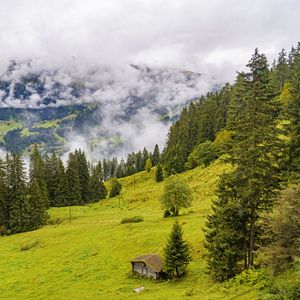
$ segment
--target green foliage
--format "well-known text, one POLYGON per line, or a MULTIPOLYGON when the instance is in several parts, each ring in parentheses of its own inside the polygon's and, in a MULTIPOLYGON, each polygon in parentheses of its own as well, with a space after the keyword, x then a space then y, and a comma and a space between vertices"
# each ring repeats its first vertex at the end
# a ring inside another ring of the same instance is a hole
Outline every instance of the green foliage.
POLYGON ((152 165, 155 166, 159 164, 160 160, 160 151, 158 145, 156 144, 154 148, 153 154, 152 157, 152 165))
POLYGON ((117 178, 112 178, 111 181, 111 189, 109 194, 109 198, 115 197, 115 196, 119 195, 122 189, 122 186, 120 182, 117 178))
POLYGON ((217 152, 213 142, 209 141, 200 144, 194 149, 190 155, 189 155, 187 164, 186 164, 189 169, 191 169, 199 165, 203 165, 206 167, 212 162, 217 159, 217 152))
POLYGON ((183 233, 181 225, 179 225, 177 219, 174 224, 168 240, 166 245, 164 249, 165 264, 165 268, 167 272, 171 277, 175 276, 178 277, 184 274, 188 265, 191 260, 190 250, 188 245, 183 238, 183 233))
POLYGON ((218 200, 214 203, 213 212, 208 218, 206 238, 208 253, 208 264, 210 272, 215 279, 221 281, 226 280, 242 270, 251 268, 254 264, 254 253, 260 245, 260 234, 262 230, 259 220, 261 213, 271 209, 279 186, 279 177, 281 161, 280 154, 284 153, 282 142, 279 138, 279 131, 276 118, 279 110, 278 103, 275 98, 273 87, 270 82, 270 73, 266 57, 256 49, 254 54, 248 64, 249 73, 242 73, 238 75, 230 105, 228 128, 232 133, 231 148, 229 152, 231 162, 236 166, 232 175, 224 177, 220 182, 218 193, 218 200))
POLYGON ((163 169, 160 163, 159 165, 158 163, 155 174, 155 178, 156 182, 160 182, 163 181, 164 178, 163 173, 163 169))
POLYGON ((34 185, 34 181, 36 180, 36 184, 37 184, 40 191, 41 202, 45 203, 44 204, 44 208, 49 208, 49 202, 47 189, 46 182, 45 163, 42 158, 39 151, 38 146, 39 145, 35 144, 32 151, 30 155, 30 164, 29 179, 29 183, 30 185, 34 185))
POLYGON ((132 217, 125 217, 121 220, 121 224, 130 223, 137 223, 145 221, 143 220, 145 219, 141 216, 136 216, 132 217))
POLYGON ((89 187, 89 193, 88 202, 96 202, 100 200, 100 199, 104 199, 106 198, 107 192, 106 188, 102 180, 101 175, 101 170, 98 164, 98 168, 97 166, 95 167, 92 166, 92 173, 90 178, 89 187))
POLYGON ((180 208, 187 208, 191 206, 192 200, 192 190, 188 185, 186 181, 182 180, 178 175, 173 175, 167 179, 164 186, 164 191, 160 199, 161 204, 163 209, 167 210, 171 212, 173 216, 178 216, 180 208))
POLYGON ((31 230, 36 229, 40 227, 45 224, 48 218, 48 214, 47 213, 43 196, 42 191, 39 184, 37 179, 35 178, 32 180, 34 181, 30 183, 29 194, 29 202, 31 219, 30 222, 30 228, 31 230))
POLYGON ((90 201, 89 197, 90 191, 89 192, 90 177, 87 160, 84 152, 79 149, 80 150, 75 150, 74 154, 76 158, 78 166, 78 171, 80 190, 81 194, 80 197, 81 201, 80 204, 82 204, 86 203, 90 201))
POLYGON ((79 167, 77 158, 74 153, 69 153, 68 165, 67 167, 66 174, 68 190, 67 191, 67 199, 68 205, 78 205, 82 203, 81 194, 82 189, 81 189, 79 173, 79 167))
POLYGON ((149 173, 150 172, 152 167, 152 163, 150 159, 150 158, 146 160, 145 170, 149 173))
POLYGON ((245 232, 240 230, 244 227, 245 210, 238 201, 237 203, 235 196, 237 191, 237 180, 234 173, 222 175, 219 185, 217 193, 218 198, 213 202, 212 212, 207 218, 205 233, 206 241, 205 246, 208 251, 207 256, 207 262, 209 271, 214 280, 221 282, 233 277, 240 271, 241 267, 239 263, 242 261, 245 256, 244 250, 243 248, 246 241, 245 232))
POLYGON ((295 185, 289 187, 281 193, 281 197, 278 199, 276 208, 270 221, 269 220, 272 234, 271 239, 271 243, 266 246, 264 250, 265 258, 265 262, 269 266, 271 266, 274 272, 277 273, 290 266, 300 255, 299 251, 300 247, 300 217, 299 219, 300 211, 300 185, 295 185))
POLYGON ((232 139, 231 133, 229 130, 225 129, 223 129, 216 134, 216 137, 213 143, 218 152, 222 154, 229 150, 232 139))
POLYGON ((226 127, 228 105, 231 95, 231 86, 227 83, 219 92, 209 93, 205 97, 201 97, 197 102, 190 104, 188 108, 184 108, 180 116, 180 119, 171 126, 162 158, 167 175, 183 172, 189 156, 196 146, 208 140, 213 141, 217 132, 226 127))

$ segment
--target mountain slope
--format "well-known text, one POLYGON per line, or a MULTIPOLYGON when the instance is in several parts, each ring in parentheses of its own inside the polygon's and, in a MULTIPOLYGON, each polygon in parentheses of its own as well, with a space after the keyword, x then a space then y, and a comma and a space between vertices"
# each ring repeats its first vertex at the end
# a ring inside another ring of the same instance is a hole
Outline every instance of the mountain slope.
POLYGON ((0 289, 0 299, 115 299, 130 299, 134 296, 133 288, 145 286, 146 291, 139 295, 139 299, 182 299, 189 295, 191 299, 259 299, 258 291, 252 286, 231 287, 223 285, 215 285, 205 271, 205 264, 203 243, 203 228, 206 216, 209 211, 218 177, 222 173, 230 170, 230 166, 219 160, 206 169, 197 168, 179 175, 187 180, 194 191, 194 202, 191 208, 182 211, 178 219, 183 226, 185 237, 191 245, 193 260, 188 269, 188 275, 183 279, 176 281, 157 282, 144 278, 131 277, 130 260, 139 254, 152 252, 163 253, 163 248, 174 221, 173 217, 165 219, 158 200, 163 188, 163 183, 156 183, 153 179, 153 171, 149 174, 144 172, 122 179, 124 202, 117 198, 110 199, 93 205, 82 207, 72 207, 72 222, 69 224, 69 208, 50 208, 51 221, 58 224, 46 226, 38 230, 6 237, 0 237, 0 263, 2 274, 0 289), (145 222, 133 224, 120 224, 121 218, 139 215, 144 216, 145 222))
POLYGON ((8 68, 0 77, 0 147, 4 148, 9 151, 23 151, 34 143, 42 144, 47 152, 55 149, 61 152, 68 151, 74 143, 85 145, 87 151, 106 156, 120 152, 125 154, 148 145, 154 132, 159 133, 156 143, 162 143, 172 120, 176 117, 184 105, 211 89, 213 81, 201 74, 168 68, 161 69, 138 66, 114 67, 100 66, 93 69, 85 70, 76 65, 66 69, 56 70, 46 69, 31 61, 23 63, 12 62, 8 68), (19 124, 13 128, 9 124, 19 124))

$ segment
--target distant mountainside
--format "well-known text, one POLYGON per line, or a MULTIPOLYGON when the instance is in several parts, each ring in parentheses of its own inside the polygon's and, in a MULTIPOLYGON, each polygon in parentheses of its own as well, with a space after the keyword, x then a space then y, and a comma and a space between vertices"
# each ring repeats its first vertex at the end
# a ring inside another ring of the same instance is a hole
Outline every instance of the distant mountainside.
POLYGON ((17 151, 24 151, 34 143, 40 143, 45 151, 56 150, 62 152, 67 151, 76 146, 83 148, 93 154, 99 154, 108 156, 130 152, 137 148, 160 142, 164 140, 167 129, 184 105, 211 89, 214 85, 213 80, 197 73, 168 68, 163 69, 132 65, 120 68, 105 66, 87 70, 76 66, 66 69, 55 70, 46 69, 36 66, 33 62, 17 63, 13 61, 0 77, 0 147, 12 152, 17 151))

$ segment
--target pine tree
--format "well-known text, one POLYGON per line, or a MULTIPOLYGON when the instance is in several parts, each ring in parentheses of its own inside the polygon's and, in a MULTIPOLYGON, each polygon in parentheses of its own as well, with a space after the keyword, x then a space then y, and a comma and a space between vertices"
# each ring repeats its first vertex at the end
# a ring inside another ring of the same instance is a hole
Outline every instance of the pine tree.
POLYGON ((75 150, 74 155, 74 160, 77 161, 77 166, 79 179, 80 185, 80 194, 81 192, 80 200, 79 204, 83 204, 88 202, 89 189, 90 177, 87 161, 86 157, 84 152, 79 149, 80 150, 75 150))
POLYGON ((183 238, 183 233, 182 228, 179 224, 177 219, 174 224, 168 240, 166 245, 164 249, 165 263, 165 267, 170 276, 174 276, 178 277, 186 272, 186 269, 191 260, 190 251, 189 246, 183 238))
POLYGON ((221 178, 218 188, 217 194, 218 198, 213 203, 212 212, 207 219, 205 231, 205 237, 206 239, 205 246, 208 251, 207 256, 207 263, 209 271, 214 280, 222 282, 236 275, 240 270, 240 262, 244 261, 244 267, 247 268, 247 262, 245 248, 247 245, 247 234, 245 224, 247 218, 246 214, 246 210, 238 200, 237 197, 238 184, 241 183, 236 179, 236 174, 233 172, 229 174, 224 174, 221 178))
POLYGON ((7 192, 6 179, 4 162, 0 158, 0 227, 3 226, 5 227, 1 230, 3 230, 7 229, 9 224, 8 222, 9 218, 9 213, 7 199, 7 192))
POLYGON ((123 159, 122 159, 118 165, 117 168, 116 172, 116 176, 117 178, 121 178, 125 177, 125 163, 123 159))
POLYGON ((142 153, 142 155, 143 159, 142 157, 143 163, 143 169, 145 169, 146 165, 147 158, 148 160, 149 158, 149 154, 148 150, 144 147, 142 153))
POLYGON ((156 144, 154 148, 153 154, 152 157, 152 165, 155 166, 159 164, 160 160, 160 151, 158 145, 156 144))
POLYGON ((57 161, 57 157, 55 153, 53 152, 51 156, 50 156, 46 154, 45 159, 45 177, 47 190, 47 194, 49 202, 49 203, 52 207, 53 204, 55 207, 55 188, 56 190, 55 184, 56 172, 55 168, 57 161))
POLYGON ((69 153, 68 164, 66 172, 66 176, 68 185, 68 192, 67 197, 68 205, 78 205, 82 203, 81 194, 81 188, 79 174, 79 169, 78 162, 74 154, 73 153, 69 153))
POLYGON ((39 151, 38 146, 39 145, 35 144, 32 151, 30 155, 30 162, 29 181, 29 185, 33 184, 34 180, 36 180, 40 190, 41 196, 41 200, 44 204, 45 209, 50 207, 49 203, 47 187, 46 180, 45 163, 42 158, 39 151))
POLYGON ((31 229, 30 226, 30 221, 31 213, 29 204, 27 200, 26 193, 26 184, 25 177, 24 164, 22 158, 20 154, 13 154, 11 158, 7 157, 6 163, 8 167, 8 180, 7 178, 8 186, 9 219, 9 229, 14 233, 23 232, 31 229))
POLYGON ((89 198, 89 202, 95 202, 100 200, 101 199, 105 199, 106 195, 107 195, 107 191, 101 179, 101 175, 100 175, 98 170, 97 167, 92 167, 92 173, 90 179, 90 189, 89 187, 90 193, 89 198))
MULTIPOLYGON (((266 57, 256 50, 248 65, 251 72, 239 74, 231 104, 228 127, 232 132, 232 147, 230 153, 230 161, 236 166, 234 173, 228 186, 233 185, 234 197, 225 190, 219 197, 219 201, 215 202, 215 209, 209 219, 210 232, 214 232, 214 219, 221 223, 215 226, 219 228, 228 228, 227 220, 236 214, 236 210, 241 211, 242 217, 236 225, 237 230, 236 234, 225 237, 228 257, 226 259, 225 264, 234 270, 238 269, 239 260, 243 256, 237 250, 242 235, 246 239, 242 248, 245 268, 253 267, 255 251, 259 246, 259 226, 260 214, 271 209, 279 186, 279 179, 280 153, 282 153, 282 144, 279 138, 278 126, 276 126, 276 117, 278 113, 278 103, 274 98, 273 89, 270 83, 269 71, 266 57), (218 211, 222 211, 222 216, 218 217, 218 211)), ((214 250, 214 242, 219 243, 219 239, 215 241, 209 233, 207 237, 210 261, 217 261, 222 253, 214 250)), ((227 273, 227 268, 222 272, 223 264, 210 264, 211 274, 217 274, 216 278, 224 279, 232 275, 227 273)))
POLYGON ((47 210, 46 210, 42 192, 39 184, 37 178, 34 178, 32 182, 30 183, 29 194, 30 219, 30 228, 27 229, 31 230, 36 229, 40 227, 45 224, 48 218, 47 210))
POLYGON ((297 48, 293 48, 293 50, 290 54, 290 62, 291 74, 292 78, 291 79, 291 83, 292 87, 291 88, 292 100, 289 104, 288 114, 290 121, 291 119, 290 132, 291 140, 290 145, 291 167, 291 171, 295 172, 297 177, 299 177, 300 171, 300 117, 299 119, 300 111, 300 42, 297 48))
POLYGON ((158 164, 156 169, 155 178, 156 182, 160 182, 163 181, 163 170, 161 164, 158 164))
POLYGON ((64 206, 68 205, 68 201, 67 197, 68 193, 68 183, 64 166, 62 160, 59 158, 61 157, 56 157, 53 161, 54 166, 55 164, 55 171, 53 181, 54 186, 53 197, 53 202, 50 204, 53 206, 64 206))

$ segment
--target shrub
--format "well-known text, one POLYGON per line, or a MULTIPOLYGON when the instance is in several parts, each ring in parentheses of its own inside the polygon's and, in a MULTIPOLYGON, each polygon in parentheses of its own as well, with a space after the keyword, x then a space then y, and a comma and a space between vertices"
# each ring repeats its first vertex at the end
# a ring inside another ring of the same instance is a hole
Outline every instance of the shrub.
POLYGON ((120 194, 122 187, 122 186, 118 179, 116 178, 112 178, 111 183, 111 190, 109 195, 109 199, 110 198, 114 197, 120 194))
POLYGON ((121 224, 128 223, 134 223, 143 222, 144 220, 145 219, 141 216, 136 216, 132 217, 126 217, 121 220, 121 224))

